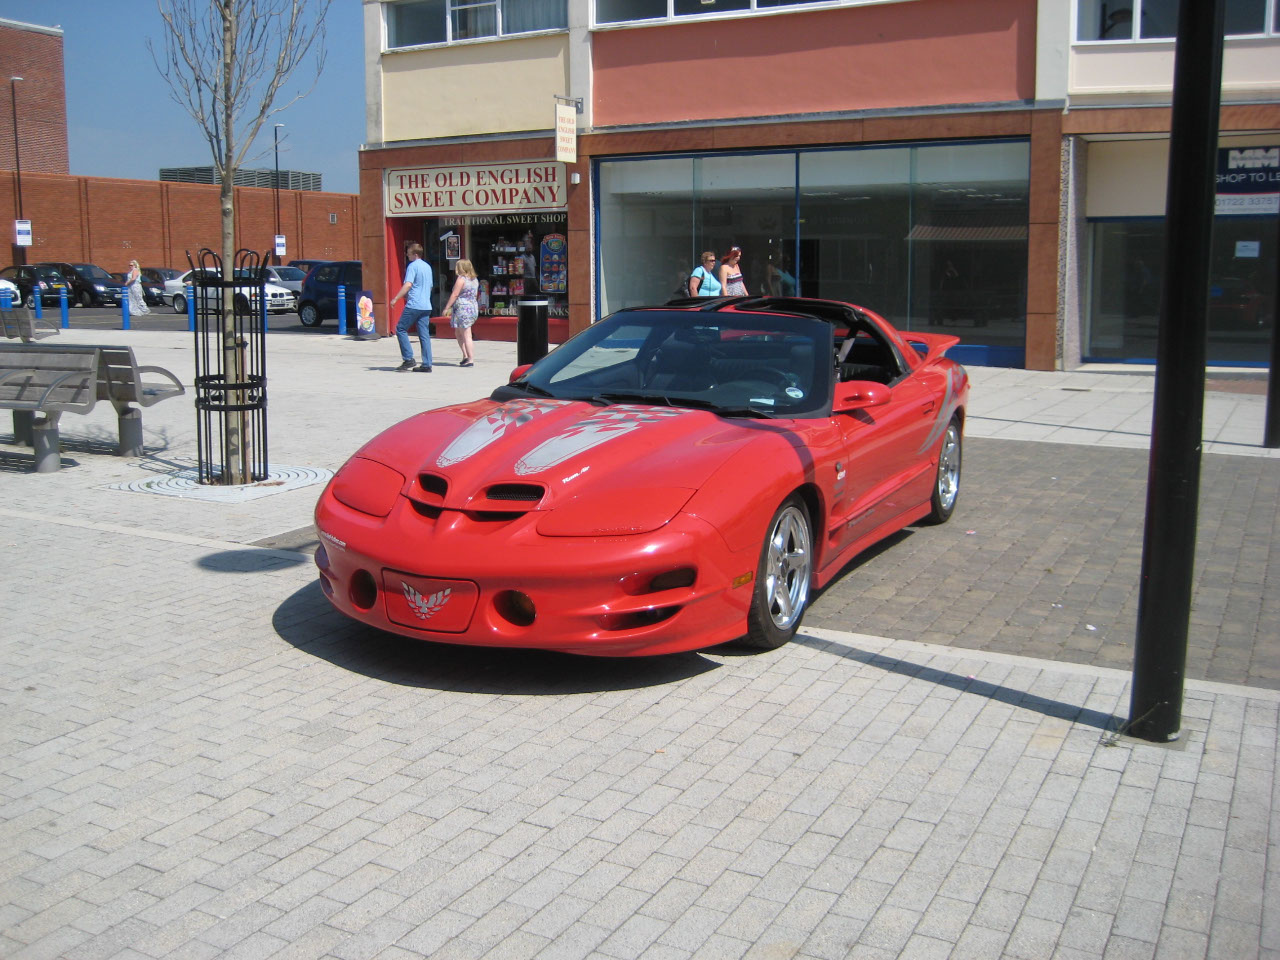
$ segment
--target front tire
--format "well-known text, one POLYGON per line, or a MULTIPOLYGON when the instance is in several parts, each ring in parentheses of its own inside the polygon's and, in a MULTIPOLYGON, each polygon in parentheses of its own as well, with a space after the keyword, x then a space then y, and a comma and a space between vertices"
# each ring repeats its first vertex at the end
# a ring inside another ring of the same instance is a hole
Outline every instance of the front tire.
POLYGON ((300 322, 307 327, 319 327, 323 322, 315 305, 310 303, 306 303, 301 306, 298 311, 300 322))
POLYGON ((962 433, 958 419, 954 418, 949 423, 940 448, 937 471, 931 502, 930 522, 937 524, 946 522, 952 516, 958 496, 961 476, 962 450, 962 433))
POLYGON ((94 304, 93 298, 88 291, 82 291, 79 298, 79 303, 82 308, 89 308, 94 304))
POLYGON ((752 649, 769 650, 783 646, 794 636, 808 603, 813 565, 812 522, 805 504, 797 494, 786 499, 772 517, 761 551, 748 618, 748 632, 741 642, 752 649))

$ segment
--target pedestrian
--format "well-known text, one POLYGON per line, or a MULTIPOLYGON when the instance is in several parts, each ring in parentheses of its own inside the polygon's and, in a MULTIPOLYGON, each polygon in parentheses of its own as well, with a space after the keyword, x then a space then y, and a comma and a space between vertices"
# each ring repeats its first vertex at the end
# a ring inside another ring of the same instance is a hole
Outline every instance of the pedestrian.
POLYGON ((473 367, 473 346, 472 327, 478 315, 478 307, 477 296, 479 283, 473 264, 468 259, 459 259, 455 265, 456 280, 448 301, 442 313, 448 317, 463 355, 459 367, 473 367))
POLYGON ((721 259, 721 265, 719 271, 719 280, 722 285, 726 296, 746 296, 748 292, 740 267, 742 252, 741 248, 733 245, 721 259))
POLYGON ((130 313, 135 315, 150 314, 150 309, 146 303, 142 285, 140 268, 137 260, 130 260, 130 268, 126 280, 126 294, 128 298, 130 313))
POLYGON ((719 296, 721 292, 721 281, 715 275, 716 254, 712 251, 704 251, 700 259, 700 265, 690 274, 689 283, 689 295, 696 297, 712 297, 719 296))
POLYGON ((396 334, 402 358, 398 371, 432 372, 432 356, 430 336, 431 295, 433 280, 431 266, 421 259, 423 251, 421 244, 415 242, 410 244, 407 250, 408 261, 403 285, 391 300, 391 305, 404 298, 405 306, 396 328, 396 334), (422 362, 416 367, 409 332, 415 326, 421 346, 422 362))

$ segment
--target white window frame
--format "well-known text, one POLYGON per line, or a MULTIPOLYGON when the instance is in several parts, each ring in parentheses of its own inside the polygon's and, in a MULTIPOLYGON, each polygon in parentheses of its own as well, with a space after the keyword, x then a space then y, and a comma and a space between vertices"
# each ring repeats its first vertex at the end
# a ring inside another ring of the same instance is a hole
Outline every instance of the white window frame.
MULTIPOLYGON (((1176 37, 1141 37, 1136 35, 1138 31, 1130 27, 1133 35, 1129 37, 1109 38, 1079 39, 1079 32, 1083 5, 1095 5, 1099 0, 1074 0, 1072 7, 1071 35, 1073 45, 1102 45, 1111 46, 1122 45, 1163 43, 1172 44, 1176 37)), ((1276 30, 1276 13, 1280 0, 1266 0, 1263 15, 1263 31, 1253 33, 1226 33, 1226 39, 1258 38, 1280 38, 1280 30, 1276 30)), ((1140 24, 1143 0, 1131 0, 1133 7, 1133 24, 1140 24)))
MULTIPOLYGON (((392 53, 473 43, 480 43, 517 37, 524 37, 568 32, 568 26, 547 29, 507 33, 503 31, 502 14, 502 0, 445 0, 445 41, 390 46, 390 9, 402 3, 412 3, 416 0, 384 0, 381 4, 382 22, 382 53, 392 53), (456 10, 493 7, 497 32, 490 35, 460 39, 455 39, 453 35, 454 14, 456 10)), ((570 0, 565 0, 566 9, 570 0)))
POLYGON ((597 0, 590 0, 591 30, 602 30, 710 20, 742 18, 788 14, 807 11, 897 3, 907 3, 915 0, 813 0, 809 3, 802 0, 791 0, 785 5, 773 5, 766 7, 757 7, 757 0, 749 0, 751 8, 692 14, 675 15, 675 0, 666 0, 666 16, 633 20, 600 22, 596 17, 597 0))

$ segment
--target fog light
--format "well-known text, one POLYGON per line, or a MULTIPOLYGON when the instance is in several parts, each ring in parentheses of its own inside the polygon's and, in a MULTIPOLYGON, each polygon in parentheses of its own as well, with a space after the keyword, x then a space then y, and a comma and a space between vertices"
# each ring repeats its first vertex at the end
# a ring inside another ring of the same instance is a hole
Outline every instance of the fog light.
POLYGON ((677 613, 681 608, 677 606, 646 609, 639 611, 606 614, 600 617, 598 622, 603 629, 609 631, 617 631, 638 629, 654 625, 669 619, 677 613))
POLYGON ((368 571, 360 569, 352 576, 349 596, 353 605, 363 610, 371 610, 376 603, 378 591, 376 582, 373 577, 368 571))
POLYGON ((495 608, 499 615, 516 626, 529 626, 536 620, 536 608, 530 597, 520 591, 512 590, 500 592, 495 598, 495 608))

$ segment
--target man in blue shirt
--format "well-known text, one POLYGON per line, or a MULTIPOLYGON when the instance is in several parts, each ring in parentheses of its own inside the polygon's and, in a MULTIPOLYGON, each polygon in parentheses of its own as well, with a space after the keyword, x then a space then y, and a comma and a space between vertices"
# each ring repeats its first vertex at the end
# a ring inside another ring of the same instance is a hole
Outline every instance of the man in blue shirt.
POLYGON ((407 250, 408 262, 404 284, 391 301, 391 306, 403 297, 406 304, 396 328, 396 335, 399 343, 402 361, 398 371, 432 372, 432 354, 429 330, 433 278, 431 267, 422 259, 423 247, 417 243, 412 243, 407 250), (415 366, 414 357, 409 330, 416 325, 423 359, 420 365, 415 366))

